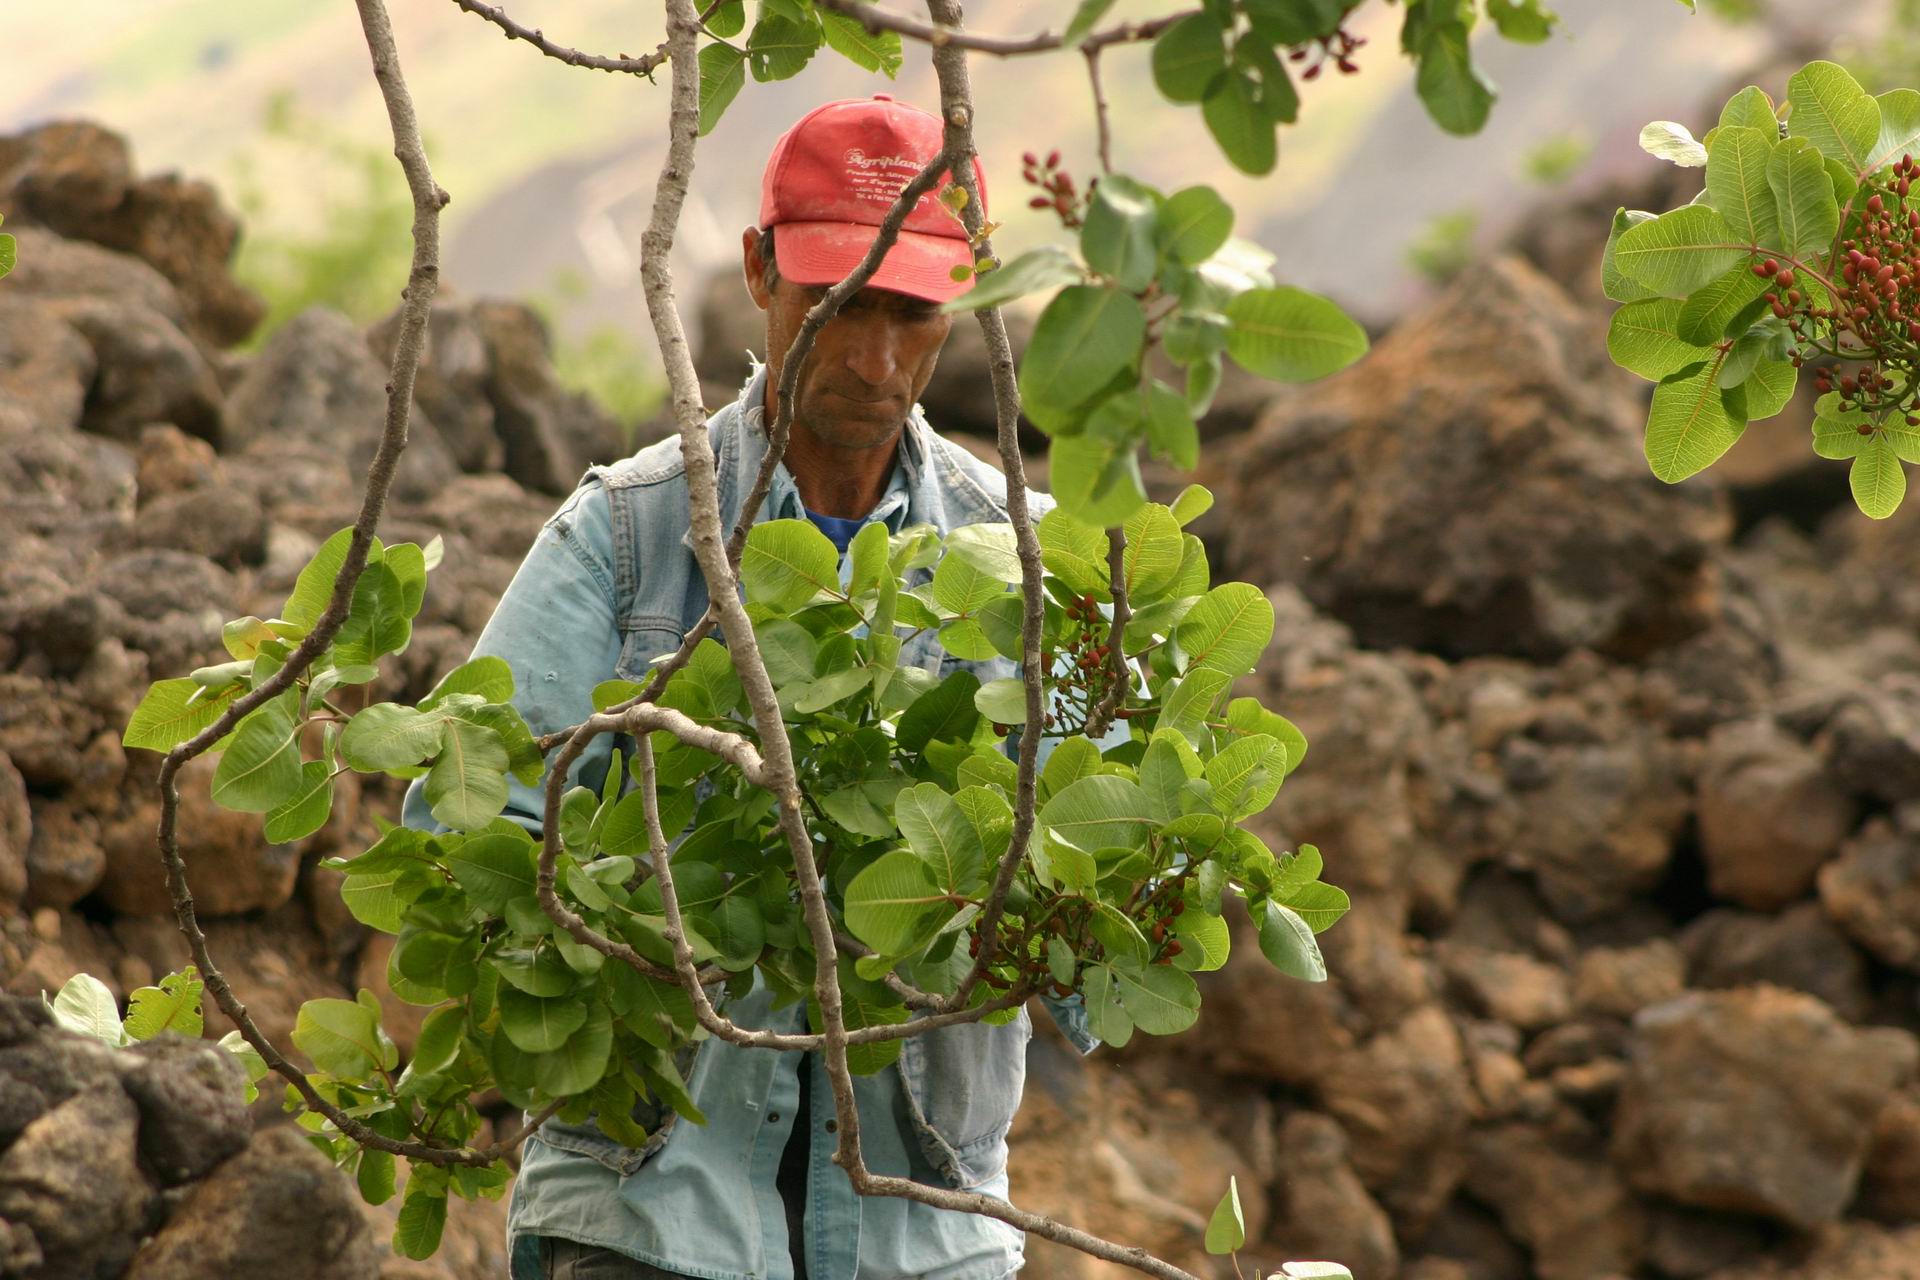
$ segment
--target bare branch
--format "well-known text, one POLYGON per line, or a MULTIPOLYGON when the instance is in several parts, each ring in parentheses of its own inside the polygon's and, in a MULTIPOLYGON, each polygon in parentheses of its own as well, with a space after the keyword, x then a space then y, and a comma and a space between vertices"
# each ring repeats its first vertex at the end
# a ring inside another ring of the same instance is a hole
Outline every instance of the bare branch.
POLYGON ((391 27, 381 0, 355 0, 376 78, 380 85, 394 139, 394 151, 406 176, 414 207, 412 260, 390 372, 385 423, 345 556, 324 612, 278 672, 229 706, 213 725, 168 752, 159 771, 161 813, 156 837, 176 918, 216 1004, 266 1063, 298 1091, 309 1109, 325 1116, 337 1130, 360 1145, 438 1164, 488 1165, 515 1144, 501 1143, 482 1149, 442 1147, 387 1138, 323 1098, 299 1068, 282 1055, 252 1019, 212 957, 197 918, 177 840, 179 770, 226 735, 251 711, 287 690, 330 643, 344 623, 407 438, 413 388, 438 277, 438 216, 450 198, 432 178, 401 69, 391 27))
MULTIPOLYGON (((1005 57, 1039 53, 1064 47, 1061 35, 1044 30, 1032 36, 1012 38, 975 35, 939 20, 926 23, 883 9, 864 0, 816 0, 818 6, 858 20, 872 34, 888 30, 929 45, 936 51, 945 49, 968 50, 1005 57)), ((1144 23, 1122 23, 1089 35, 1077 45, 1084 49, 1153 39, 1166 29, 1201 9, 1189 9, 1144 23)))
POLYGON ((1086 60, 1091 91, 1093 96, 1098 134, 1098 153, 1103 174, 1112 172, 1111 153, 1111 133, 1108 104, 1104 94, 1099 65, 1100 46, 1088 44, 1081 47, 1086 60))
POLYGON ((526 27, 510 18, 502 7, 483 3, 478 0, 453 0, 459 8, 483 18, 500 28, 508 40, 521 39, 538 48, 543 54, 573 66, 612 72, 626 72, 649 77, 666 59, 664 42, 653 53, 634 58, 623 55, 612 57, 589 54, 557 44, 545 38, 540 29, 526 27))
POLYGON ((1131 686, 1132 672, 1124 653, 1124 631, 1131 617, 1127 588, 1125 556, 1127 544, 1124 528, 1117 526, 1108 531, 1109 549, 1110 587, 1113 599, 1113 615, 1107 643, 1108 686, 1090 711, 1084 729, 1085 736, 1097 740, 1104 737, 1131 686))

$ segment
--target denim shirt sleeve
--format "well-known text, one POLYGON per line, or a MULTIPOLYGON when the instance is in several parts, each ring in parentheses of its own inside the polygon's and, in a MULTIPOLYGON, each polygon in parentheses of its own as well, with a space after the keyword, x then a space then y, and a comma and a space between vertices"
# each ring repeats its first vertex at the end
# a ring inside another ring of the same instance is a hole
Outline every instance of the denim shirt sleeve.
MULTIPOLYGON (((580 723, 593 713, 591 693, 596 684, 613 677, 622 642, 614 604, 613 535, 608 494, 599 480, 590 478, 582 484, 542 529, 475 644, 473 656, 498 656, 511 666, 515 689, 512 701, 536 737, 580 723)), ((531 788, 511 777, 504 815, 539 835, 545 808, 544 784, 531 788)), ((601 735, 592 741, 573 770, 573 781, 598 788, 611 758, 613 735, 601 735)), ((429 813, 421 778, 409 785, 403 807, 403 825, 425 830, 442 829, 429 813)))

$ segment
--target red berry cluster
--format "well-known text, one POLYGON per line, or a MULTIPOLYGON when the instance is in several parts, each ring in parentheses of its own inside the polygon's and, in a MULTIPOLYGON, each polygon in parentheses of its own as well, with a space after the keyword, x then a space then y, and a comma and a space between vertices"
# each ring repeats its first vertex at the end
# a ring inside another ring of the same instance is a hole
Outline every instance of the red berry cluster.
POLYGON ((1908 154, 1885 177, 1867 184, 1868 195, 1853 236, 1842 241, 1833 263, 1838 271, 1826 283, 1832 290, 1831 306, 1814 306, 1792 267, 1770 258, 1755 264, 1753 270, 1776 286, 1764 296, 1774 315, 1785 320, 1796 345, 1790 360, 1797 367, 1821 354, 1861 366, 1851 373, 1824 366, 1815 370, 1815 387, 1822 395, 1837 392, 1845 408, 1880 414, 1895 408, 1906 412, 1908 422, 1920 424, 1920 412, 1915 412, 1915 367, 1920 364, 1920 208, 1908 208, 1907 199, 1920 165, 1908 154), (1904 371, 1904 377, 1889 376, 1889 365, 1904 371))
MULTIPOLYGON (((1058 732, 1075 732, 1084 727, 1088 714, 1112 683, 1111 651, 1109 642, 1110 624, 1101 614, 1098 603, 1092 595, 1084 595, 1067 605, 1065 611, 1069 623, 1065 652, 1065 672, 1054 679, 1055 709, 1047 711, 1046 720, 1049 725, 1077 716, 1077 724, 1058 732)), ((1056 667, 1056 656, 1052 651, 1042 655, 1044 669, 1052 673, 1056 667)), ((1122 706, 1115 714, 1127 718, 1128 710, 1122 706)))
POLYGON ((1082 225, 1083 197, 1078 193, 1070 173, 1060 167, 1061 153, 1054 149, 1042 160, 1032 152, 1023 153, 1023 178, 1028 184, 1039 188, 1042 194, 1037 194, 1029 200, 1029 207, 1035 209, 1054 209, 1067 229, 1079 229, 1082 225))
POLYGON ((1303 62, 1318 53, 1313 62, 1301 71, 1301 79, 1308 81, 1316 79, 1330 60, 1342 75, 1357 73, 1360 68, 1353 60, 1353 53, 1366 44, 1365 38, 1353 35, 1342 26, 1329 35, 1316 38, 1314 42, 1297 47, 1288 54, 1291 61, 1303 62))

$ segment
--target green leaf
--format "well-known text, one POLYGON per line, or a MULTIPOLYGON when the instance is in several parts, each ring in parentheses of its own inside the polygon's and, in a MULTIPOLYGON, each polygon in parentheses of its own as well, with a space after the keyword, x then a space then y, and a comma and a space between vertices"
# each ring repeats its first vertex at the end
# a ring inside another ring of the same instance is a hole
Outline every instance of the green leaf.
POLYGON ((1236 676, 1252 670, 1272 636, 1274 620, 1273 603, 1255 586, 1241 581, 1215 587, 1197 602, 1184 617, 1177 631, 1178 644, 1186 657, 1189 671, 1209 667, 1236 676))
POLYGON ((1872 171, 1869 167, 1882 124, 1880 107, 1840 65, 1826 61, 1813 61, 1791 76, 1788 82, 1789 130, 1792 135, 1807 138, 1825 155, 1846 164, 1854 175, 1861 176, 1872 171))
POLYGON ((343 665, 370 665, 383 655, 405 651, 411 639, 411 615, 407 612, 406 589, 398 575, 384 561, 369 564, 356 582, 349 615, 335 639, 337 660, 343 665))
POLYGON ((1830 246, 1838 227, 1839 210, 1823 159, 1812 143, 1803 138, 1789 138, 1774 145, 1768 162, 1767 177, 1778 211, 1780 248, 1796 256, 1821 255, 1830 246))
POLYGON ((1236 66, 1216 80, 1202 102, 1203 120, 1225 156, 1237 169, 1254 176, 1262 176, 1272 171, 1277 160, 1276 124, 1263 103, 1261 84, 1236 66))
POLYGON ((578 984, 579 978, 559 954, 555 946, 541 945, 536 948, 515 947, 496 952, 489 960, 502 979, 517 989, 531 995, 550 998, 565 995, 578 984))
POLYGON ((1187 972, 1170 965, 1148 965, 1143 968, 1116 966, 1115 973, 1121 1001, 1129 1017, 1140 1031, 1155 1035, 1177 1034, 1189 1028, 1197 1021, 1201 998, 1194 980, 1187 972))
POLYGON ((68 979, 48 1006, 56 1022, 66 1029, 115 1047, 128 1043, 114 996, 103 982, 89 974, 79 973, 68 979))
POLYGON ((942 557, 933 575, 932 588, 935 601, 952 614, 970 615, 1005 593, 1006 584, 995 577, 982 573, 961 556, 950 554, 942 557))
POLYGON ((1271 804, 1284 776, 1286 759, 1285 749, 1278 740, 1264 734, 1256 734, 1237 739, 1206 763, 1204 776, 1212 790, 1211 799, 1216 811, 1229 820, 1238 822, 1263 811, 1271 804))
POLYGON ((1230 953, 1231 932, 1224 919, 1201 910, 1188 910, 1178 918, 1173 933, 1182 942, 1183 952, 1176 962, 1197 971, 1215 971, 1224 966, 1230 953))
POLYGON ((1121 174, 1105 174, 1095 189, 1080 233, 1080 246, 1089 268, 1112 279, 1123 290, 1136 293, 1146 288, 1158 270, 1155 237, 1158 195, 1150 189, 1121 174))
POLYGON ((1876 433, 1855 458, 1850 469, 1849 482, 1854 499, 1862 513, 1874 519, 1886 519, 1900 507, 1906 491, 1906 478, 1901 464, 1892 446, 1884 434, 1876 433))
POLYGON ((489 727, 452 717, 443 722, 441 751, 425 778, 424 795, 434 818, 457 831, 479 828, 500 814, 508 797, 507 773, 511 764, 508 750, 500 735, 489 727))
POLYGON ((267 842, 277 844, 299 840, 319 830, 331 816, 333 796, 332 771, 325 761, 308 761, 302 765, 299 787, 295 794, 268 813, 262 833, 267 842))
POLYGON ((1085 271, 1073 257, 1057 246, 1046 245, 1020 255, 987 274, 975 277, 976 283, 965 292, 941 305, 940 310, 948 314, 981 310, 1002 305, 1022 297, 1055 287, 1083 283, 1086 278, 1085 271))
MULTIPOLYGON (((340 570, 344 563, 353 530, 349 528, 338 531, 323 542, 298 576, 293 590, 282 607, 280 617, 298 627, 308 631, 316 624, 327 606, 340 570)), ((370 553, 369 562, 378 557, 370 553)))
POLYGON ((896 740, 901 749, 912 754, 922 754, 930 743, 938 741, 966 741, 971 737, 980 717, 972 697, 980 686, 977 676, 966 670, 957 670, 949 675, 937 686, 915 700, 899 720, 896 731, 896 740))
POLYGON ((746 76, 747 54, 733 46, 722 42, 713 42, 701 49, 698 60, 700 72, 698 135, 705 136, 715 127, 728 107, 744 86, 746 76))
POLYGON ((446 1222, 447 1204, 445 1194, 414 1193, 411 1185, 396 1220, 393 1235, 393 1249, 403 1257, 420 1260, 430 1258, 438 1249, 446 1222))
POLYGON ((163 752, 190 739, 215 723, 242 690, 235 684, 211 696, 200 697, 190 702, 201 687, 191 678, 181 677, 154 682, 134 711, 123 734, 122 745, 163 752))
POLYGON ((1798 371, 1786 360, 1763 360, 1756 362, 1742 384, 1746 394, 1749 421, 1755 421, 1773 416, 1782 410, 1791 399, 1797 383, 1798 371))
POLYGON ((1619 269, 1615 259, 1617 244, 1621 235, 1631 227, 1652 219, 1654 215, 1641 211, 1629 211, 1623 207, 1616 210, 1602 258, 1602 289, 1604 296, 1614 301, 1626 303, 1658 296, 1654 291, 1625 276, 1619 269))
POLYGON ((731 39, 745 29, 745 0, 723 0, 706 19, 707 29, 714 35, 723 39, 731 39))
POLYGON ((1903 155, 1920 153, 1920 93, 1910 88, 1899 88, 1880 95, 1876 100, 1880 109, 1880 130, 1870 155, 1864 163, 1863 176, 1899 160, 1903 155))
POLYGON ((1206 98, 1215 80, 1227 70, 1227 55, 1221 26, 1211 15, 1201 12, 1183 19, 1162 32, 1153 45, 1151 61, 1154 82, 1164 96, 1176 103, 1199 102, 1206 98))
POLYGON ((1316 934, 1324 932, 1345 915, 1350 908, 1350 901, 1345 891, 1335 886, 1313 881, 1282 892, 1277 886, 1286 907, 1295 913, 1316 934))
POLYGON ((748 38, 747 53, 749 68, 755 80, 763 82, 787 79, 797 75, 820 48, 823 36, 820 26, 800 22, 763 11, 748 38))
POLYGON ((1199 462, 1200 437, 1194 414, 1185 396, 1154 378, 1142 388, 1147 441, 1156 454, 1180 470, 1192 470, 1199 462))
POLYGON ((933 782, 902 789, 896 800, 894 815, 900 834, 929 867, 935 883, 946 892, 969 897, 983 888, 985 853, 977 831, 949 794, 933 782))
POLYGON ((158 986, 141 987, 130 994, 129 1009, 124 1028, 127 1037, 134 1041, 149 1040, 164 1032, 171 1032, 187 1038, 200 1038, 204 1027, 201 1000, 204 984, 190 964, 184 971, 165 975, 158 986))
POLYGON ((437 1009, 427 1015, 417 1036, 409 1069, 414 1076, 436 1074, 452 1064, 458 1054, 462 1034, 467 1024, 466 1006, 457 1004, 445 1008, 437 1009))
POLYGON ((501 1029, 514 1046, 528 1053, 546 1053, 561 1048, 573 1034, 585 1025, 589 1016, 588 1002, 573 998, 542 998, 529 995, 509 985, 500 987, 497 998, 501 1029))
POLYGON ((1705 205, 1689 205, 1628 228, 1616 243, 1613 260, 1622 274, 1666 297, 1685 297, 1717 277, 1722 276, 1750 254, 1717 211, 1705 205))
POLYGON ((1252 697, 1235 698, 1228 706, 1224 724, 1229 733, 1239 735, 1267 735, 1276 739, 1286 750, 1285 772, 1291 774, 1305 758, 1308 748, 1307 738, 1290 720, 1267 709, 1252 697))
POLYGON ((300 791, 302 776, 298 738, 300 727, 291 710, 291 690, 256 708, 240 721, 215 770, 210 796, 219 806, 241 812, 265 813, 277 808, 300 791))
POLYGON ((1228 336, 1228 352, 1236 362, 1253 374, 1281 381, 1311 381, 1345 368, 1367 352, 1368 340, 1364 331, 1334 303, 1317 295, 1290 286, 1247 290, 1227 305, 1226 314, 1231 324, 1228 336))
POLYGON ((1268 901, 1259 928, 1259 946, 1269 962, 1281 972, 1308 982, 1324 982, 1328 976, 1325 963, 1311 929, 1299 915, 1279 903, 1268 901))
POLYGON ((1196 266, 1211 257, 1225 244, 1232 231, 1234 213, 1232 208, 1211 186, 1197 185, 1178 190, 1166 199, 1155 225, 1155 238, 1160 248, 1176 261, 1189 266, 1196 266))
POLYGON ((1172 584, 1178 573, 1184 552, 1184 545, 1179 525, 1170 509, 1158 504, 1148 504, 1135 513, 1125 524, 1126 547, 1123 559, 1123 577, 1129 597, 1136 607, 1159 599, 1172 584))
POLYGON ((1101 1041, 1116 1048, 1123 1047, 1132 1036, 1133 1024, 1122 1003, 1113 971, 1108 965, 1097 965, 1086 972, 1082 990, 1086 1007, 1089 1031, 1101 1041))
POLYGON ((869 32, 859 19, 824 9, 815 11, 821 21, 826 44, 847 59, 866 70, 879 72, 891 79, 896 76, 904 61, 901 35, 892 31, 869 32))
POLYGON ((0 278, 10 274, 15 268, 17 261, 17 242, 15 237, 10 234, 0 233, 0 278))
POLYGON ((784 519, 757 523, 749 533, 741 564, 741 576, 751 597, 780 612, 791 612, 822 591, 839 592, 839 553, 830 540, 808 520, 784 519))
POLYGON ((1838 411, 1837 403, 1830 403, 1824 396, 1819 404, 1812 430, 1814 450, 1818 456, 1830 459, 1855 458, 1863 452, 1872 436, 1871 428, 1863 434, 1861 428, 1869 425, 1865 415, 1857 411, 1838 411))
POLYGON ((795 711, 805 714, 821 711, 842 701, 867 687, 873 678, 873 669, 868 667, 856 667, 823 676, 801 689, 792 700, 795 711))
MULTIPOLYGON (((1084 434, 1055 439, 1050 451, 1050 478, 1055 498, 1062 508, 1081 521, 1103 528, 1121 524, 1146 502, 1144 481, 1139 468, 1137 445, 1131 440, 1120 440, 1090 431, 1084 434)), ((1112 399, 1137 407, 1137 395, 1123 391, 1112 399)))
POLYGON ((1652 298, 1626 304, 1616 311, 1609 326, 1607 342, 1609 353, 1615 363, 1646 379, 1657 382, 1684 367, 1708 358, 1712 354, 1708 348, 1690 344, 1678 336, 1677 326, 1684 303, 1680 299, 1652 298))
MULTIPOLYGON (((1743 333, 1749 322, 1743 320, 1743 313, 1772 286, 1765 278, 1755 276, 1747 265, 1742 264, 1698 290, 1682 304, 1676 319, 1676 335, 1683 342, 1705 348, 1716 344, 1740 320, 1738 327, 1743 333)), ((1710 353, 1696 354, 1693 359, 1709 358, 1710 353)))
POLYGON ((1051 412, 1054 419, 1091 399, 1138 359, 1145 332, 1145 317, 1138 301, 1128 294, 1107 286, 1081 285, 1065 288, 1048 303, 1039 319, 1020 363, 1019 382, 1023 403, 1029 411, 1051 412))
POLYGON ((1210 1216, 1204 1236, 1204 1246, 1209 1254, 1222 1255, 1233 1253, 1246 1244, 1246 1232, 1237 1189, 1237 1177, 1230 1177, 1229 1188, 1210 1216))
POLYGON ((932 938, 942 922, 954 912, 926 862, 912 851, 894 850, 883 855, 853 878, 845 892, 845 916, 848 927, 856 937, 882 955, 903 956, 912 954, 932 938))
POLYGON ((1720 128, 1706 168, 1706 189, 1714 207, 1737 237, 1752 245, 1767 246, 1779 241, 1779 214, 1768 179, 1769 165, 1776 139, 1772 132, 1740 127, 1720 128))
POLYGON ((1639 135, 1639 144, 1644 151, 1657 158, 1666 160, 1680 167, 1700 167, 1709 164, 1709 155, 1706 147, 1692 136, 1690 129, 1676 122, 1660 120, 1652 122, 1643 127, 1639 135))
POLYGON ((507 902, 514 898, 535 892, 537 864, 535 850, 530 836, 491 832, 473 836, 463 842, 447 856, 446 863, 455 880, 474 903, 494 915, 504 915, 507 902))
POLYGON ((293 1042, 320 1070, 344 1080, 355 1081, 366 1079, 380 1065, 383 1056, 375 1013, 359 1002, 336 998, 308 1000, 301 1006, 292 1035, 293 1042))
POLYGON ((1092 595, 1098 600, 1110 600, 1107 536, 1102 529, 1056 507, 1038 522, 1035 531, 1042 550, 1043 564, 1047 571, 1059 579, 1076 595, 1092 595))
POLYGON ((455 668, 442 678, 418 705, 420 712, 432 711, 454 694, 472 694, 492 703, 509 702, 516 690, 512 669, 504 659, 492 654, 475 658, 455 668))
POLYGON ((1539 0, 1487 0, 1487 13, 1503 37, 1516 43, 1537 44, 1547 41, 1559 19, 1552 11, 1541 9, 1539 0))
POLYGON ((1473 66, 1468 28, 1460 21, 1431 24, 1417 52, 1419 63, 1415 89, 1432 117, 1444 131, 1462 136, 1476 133, 1484 126, 1495 98, 1494 86, 1473 66))
POLYGON ((1171 505, 1171 511, 1176 521, 1184 528, 1212 508, 1214 501, 1213 494, 1204 485, 1188 484, 1171 505))
POLYGON ((1113 5, 1114 0, 1082 0, 1062 36, 1062 47, 1069 48, 1077 46, 1093 29, 1098 22, 1113 5))
POLYGON ((1018 678, 1002 678, 987 682, 973 694, 974 705, 981 714, 993 723, 1012 726, 1025 724, 1026 720, 1025 686, 1018 678))
POLYGON ((1112 774, 1079 778, 1051 797, 1039 812, 1039 821, 1060 837, 1085 850, 1116 848, 1138 849, 1144 847, 1150 834, 1161 823, 1151 802, 1138 784, 1112 774))
POLYGON ((1727 451, 1742 435, 1745 424, 1729 418, 1719 394, 1718 377, 1725 356, 1718 355, 1698 372, 1678 381, 1661 383, 1654 391, 1644 442, 1645 454, 1656 477, 1673 484, 1701 471, 1727 451))
POLYGON ((1177 730, 1191 737, 1195 735, 1221 697, 1232 684, 1235 676, 1227 671, 1202 667, 1191 670, 1166 692, 1157 726, 1177 730))
POLYGON ((395 1161, 392 1153, 369 1148, 362 1151, 355 1174, 357 1187, 364 1201, 372 1206, 386 1203, 395 1194, 395 1161))
POLYGON ((586 1092, 598 1083, 607 1070, 613 1042, 611 1017, 606 1006, 596 1001, 586 1011, 585 1021, 558 1049, 538 1054, 534 1064, 536 1086, 546 1095, 557 1097, 586 1092))
POLYGON ((1771 132, 1773 138, 1778 136, 1776 109, 1768 95, 1757 86, 1748 85, 1728 100, 1718 119, 1718 127, 1747 127, 1771 132))
POLYGON ((437 752, 444 734, 444 717, 425 714, 395 703, 376 703, 354 714, 340 735, 339 748, 342 757, 353 768, 362 772, 375 772, 414 766, 437 752))
MULTIPOLYGON (((1281 1271, 1268 1280, 1354 1280, 1351 1270, 1341 1264, 1323 1261, 1290 1261, 1282 1264, 1281 1271)), ((1691 9, 1694 0, 1680 0, 1691 9)))

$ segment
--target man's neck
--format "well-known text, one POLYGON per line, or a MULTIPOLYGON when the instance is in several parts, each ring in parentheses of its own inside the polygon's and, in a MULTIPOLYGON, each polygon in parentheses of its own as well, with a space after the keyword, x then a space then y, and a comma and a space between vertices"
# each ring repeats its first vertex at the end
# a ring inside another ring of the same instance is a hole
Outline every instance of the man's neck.
POLYGON ((851 450, 826 443, 797 419, 792 425, 784 461, 808 510, 824 515, 855 519, 865 516, 881 502, 893 469, 904 425, 887 444, 851 450))

